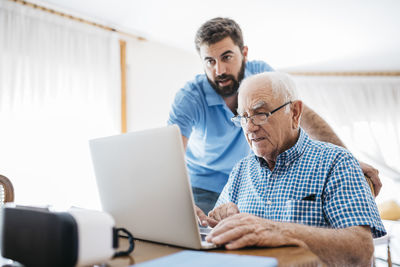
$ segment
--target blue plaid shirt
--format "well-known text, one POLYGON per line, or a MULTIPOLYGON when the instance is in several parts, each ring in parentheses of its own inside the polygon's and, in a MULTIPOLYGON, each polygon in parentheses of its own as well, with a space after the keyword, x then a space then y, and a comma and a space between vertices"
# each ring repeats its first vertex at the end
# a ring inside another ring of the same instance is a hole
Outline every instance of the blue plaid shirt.
POLYGON ((311 140, 301 128, 297 143, 292 147, 278 156, 273 171, 269 169, 264 159, 258 157, 253 154, 244 158, 235 166, 230 175, 229 179, 218 200, 216 206, 229 202, 235 203, 241 212, 248 213, 267 219, 278 221, 299 223, 318 227, 341 228, 362 225, 369 225, 374 238, 387 234, 380 219, 373 197, 357 160, 346 149, 327 143, 311 140))

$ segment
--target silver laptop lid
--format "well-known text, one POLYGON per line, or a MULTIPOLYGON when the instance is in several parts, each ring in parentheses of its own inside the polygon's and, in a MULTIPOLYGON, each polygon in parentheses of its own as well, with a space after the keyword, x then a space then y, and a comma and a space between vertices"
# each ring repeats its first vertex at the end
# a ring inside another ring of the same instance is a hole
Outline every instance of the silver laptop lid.
POLYGON ((184 151, 181 134, 178 126, 174 125, 165 127, 90 140, 90 148, 101 202, 103 210, 109 213, 114 217, 117 226, 127 228, 136 238, 197 249, 201 249, 201 241, 197 221, 194 210, 194 206, 190 182, 188 178, 184 156, 184 151))

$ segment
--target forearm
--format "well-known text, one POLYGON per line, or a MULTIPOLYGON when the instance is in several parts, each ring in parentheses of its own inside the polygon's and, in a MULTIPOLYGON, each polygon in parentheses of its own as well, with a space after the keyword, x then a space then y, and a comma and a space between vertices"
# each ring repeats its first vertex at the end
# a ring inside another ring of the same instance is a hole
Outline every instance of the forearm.
POLYGON ((185 152, 186 151, 188 140, 188 138, 183 135, 182 136, 182 140, 184 148, 185 152))
POLYGON ((296 224, 288 223, 283 225, 283 233, 287 234, 289 239, 293 239, 292 243, 296 243, 309 249, 329 266, 370 266, 374 250, 373 246, 371 233, 369 227, 359 226, 351 227, 343 229, 332 229, 318 228, 296 224))
POLYGON ((294 223, 290 223, 267 220, 256 216, 244 213, 240 213, 222 220, 205 239, 219 245, 225 244, 226 249, 238 249, 246 246, 277 247, 291 245, 296 245, 308 248, 329 266, 369 266, 372 258, 373 250, 372 236, 369 227, 365 226, 358 226, 341 229, 330 229, 313 227, 294 223))
POLYGON ((316 113, 306 105, 304 103, 304 108, 302 116, 300 123, 301 127, 314 139, 321 141, 327 142, 343 147, 345 147, 344 143, 340 139, 335 133, 328 123, 316 113))

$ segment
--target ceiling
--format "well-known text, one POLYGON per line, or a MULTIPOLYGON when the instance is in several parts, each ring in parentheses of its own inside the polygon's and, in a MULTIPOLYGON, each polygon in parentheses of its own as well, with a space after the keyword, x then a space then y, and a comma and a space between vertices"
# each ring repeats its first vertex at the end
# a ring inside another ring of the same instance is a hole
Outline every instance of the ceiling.
POLYGON ((334 1, 322 0, 208 0, 197 1, 185 0, 31 0, 37 3, 113 27, 123 31, 141 35, 146 38, 184 49, 195 53, 193 41, 195 32, 202 23, 208 19, 218 16, 233 18, 241 25, 246 43, 249 47, 249 59, 263 59, 275 68, 289 70, 340 71, 381 71, 400 70, 400 0, 338 0, 334 1))

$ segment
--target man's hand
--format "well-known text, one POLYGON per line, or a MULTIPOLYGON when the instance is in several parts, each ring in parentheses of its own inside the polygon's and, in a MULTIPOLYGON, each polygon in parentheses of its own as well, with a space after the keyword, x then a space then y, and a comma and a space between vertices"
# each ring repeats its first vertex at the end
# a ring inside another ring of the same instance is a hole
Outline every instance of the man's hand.
POLYGON ((210 233, 206 238, 206 241, 221 245, 225 244, 226 249, 238 249, 246 246, 277 247, 287 245, 294 245, 304 247, 311 250, 314 253, 328 266, 371 266, 370 262, 373 255, 374 250, 371 232, 369 226, 354 226, 341 229, 335 229, 321 228, 293 223, 273 221, 248 214, 240 213, 227 218, 221 221, 210 233))
POLYGON ((207 241, 220 245, 225 244, 226 249, 236 249, 248 246, 263 246, 276 247, 286 245, 299 245, 299 242, 286 236, 281 230, 279 226, 279 223, 261 218, 250 214, 241 213, 232 216, 221 221, 210 233, 206 238, 207 241))
POLYGON ((375 196, 377 196, 381 190, 382 184, 379 177, 379 171, 370 165, 366 163, 359 161, 361 168, 365 176, 369 177, 371 180, 373 184, 375 193, 375 196))
POLYGON ((205 214, 200 208, 195 205, 195 209, 198 221, 200 225, 205 227, 209 225, 213 225, 215 226, 218 222, 211 218, 210 218, 207 216, 205 214))
POLYGON ((229 202, 219 206, 208 213, 209 218, 214 219, 215 223, 216 224, 210 224, 211 227, 215 227, 218 223, 220 221, 226 218, 236 214, 239 213, 239 209, 238 209, 237 205, 231 202, 229 202))

